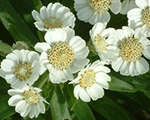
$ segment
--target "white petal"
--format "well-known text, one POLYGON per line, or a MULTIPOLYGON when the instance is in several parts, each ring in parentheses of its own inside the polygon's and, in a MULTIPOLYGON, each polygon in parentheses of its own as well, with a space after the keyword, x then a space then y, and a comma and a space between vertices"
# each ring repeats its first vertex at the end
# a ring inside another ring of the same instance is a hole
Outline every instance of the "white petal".
POLYGON ((5 78, 6 73, 0 68, 0 77, 5 78))
MULTIPOLYGON (((102 87, 106 89, 110 88, 109 87, 109 85, 106 80, 98 76, 97 78, 96 76, 96 83, 98 84, 102 87)), ((111 79, 110 77, 109 79, 111 79)))
POLYGON ((8 94, 12 96, 18 94, 22 94, 24 91, 21 89, 22 90, 18 89, 20 90, 16 89, 10 89, 9 91, 8 89, 8 94))
POLYGON ((28 60, 29 63, 33 63, 35 61, 39 61, 39 54, 33 51, 30 51, 27 56, 28 60))
POLYGON ((97 93, 98 98, 102 98, 104 96, 104 92, 103 88, 99 85, 95 83, 95 84, 92 85, 92 89, 97 93))
POLYGON ((138 75, 137 68, 136 67, 136 63, 135 62, 131 62, 129 66, 128 65, 129 69, 128 67, 129 71, 128 69, 129 72, 129 75, 134 76, 138 75))
POLYGON ((136 3, 138 7, 139 7, 143 9, 148 6, 148 0, 135 0, 136 3))
POLYGON ((117 72, 119 71, 121 66, 122 66, 123 61, 122 58, 118 58, 117 60, 112 62, 112 64, 111 64, 113 69, 117 72))
POLYGON ((33 18, 37 21, 42 21, 42 19, 39 13, 35 10, 33 10, 32 13, 33 18))
POLYGON ((20 113, 24 112, 27 106, 26 107, 26 102, 24 100, 20 100, 22 101, 18 102, 15 108, 15 111, 19 113, 20 113))
POLYGON ((39 104, 41 109, 41 113, 45 113, 45 104, 44 106, 43 102, 40 102, 39 104))
POLYGON ((146 46, 143 53, 146 58, 150 59, 150 46, 147 47, 146 46))
POLYGON ((12 70, 15 66, 15 64, 12 60, 6 59, 4 59, 1 63, 1 69, 4 71, 8 72, 12 72, 12 70))
POLYGON ((102 72, 109 73, 110 71, 111 70, 107 67, 103 66, 97 66, 94 70, 94 72, 98 73, 96 72, 102 72))
POLYGON ((86 91, 86 90, 82 88, 81 90, 80 88, 79 95, 81 100, 85 102, 90 102, 90 97, 86 91))
POLYGON ((52 31, 48 31, 45 35, 45 39, 48 44, 56 43, 57 42, 61 41, 65 41, 67 37, 67 32, 66 34, 65 30, 61 29, 55 29, 52 31))
POLYGON ((96 78, 98 79, 99 78, 103 80, 104 81, 111 81, 111 77, 105 73, 101 72, 97 73, 96 74, 96 78))
POLYGON ((42 6, 40 10, 40 14, 43 20, 47 19, 48 18, 47 11, 45 6, 42 6))
POLYGON ((149 68, 149 65, 147 61, 143 58, 142 58, 138 61, 136 61, 136 66, 138 73, 138 75, 143 74, 147 72, 148 72, 149 68))
POLYGON ((91 88, 86 88, 86 90, 88 94, 92 99, 93 100, 97 100, 98 98, 97 92, 95 91, 94 91, 93 87, 89 87, 91 88))
POLYGON ((75 95, 76 99, 79 99, 79 95, 80 91, 82 88, 81 89, 80 85, 76 85, 74 89, 74 97, 75 95))
POLYGON ((92 15, 93 13, 88 6, 86 7, 84 7, 77 12, 77 15, 80 20, 84 21, 88 21, 88 20, 92 15))
POLYGON ((74 66, 81 69, 89 63, 89 59, 84 59, 80 60, 75 60, 73 64, 73 66, 74 66))
MULTIPOLYGON (((128 75, 129 73, 129 63, 126 61, 125 60, 122 64, 122 66, 120 68, 120 74, 123 75, 128 75)), ((131 73, 130 74, 131 76, 131 73)))
POLYGON ((50 49, 50 45, 44 42, 42 43, 37 43, 34 48, 35 48, 35 50, 41 53, 44 51, 48 51, 46 50, 50 49))
POLYGON ((43 22, 35 22, 34 24, 37 29, 41 31, 46 31, 44 27, 45 27, 43 22))
POLYGON ((120 12, 121 8, 121 4, 120 0, 113 0, 112 3, 110 10, 111 8, 111 10, 114 14, 118 14, 120 12))
POLYGON ((22 100, 22 99, 21 95, 16 95, 12 96, 8 101, 8 104, 11 106, 15 106, 18 102, 22 100))

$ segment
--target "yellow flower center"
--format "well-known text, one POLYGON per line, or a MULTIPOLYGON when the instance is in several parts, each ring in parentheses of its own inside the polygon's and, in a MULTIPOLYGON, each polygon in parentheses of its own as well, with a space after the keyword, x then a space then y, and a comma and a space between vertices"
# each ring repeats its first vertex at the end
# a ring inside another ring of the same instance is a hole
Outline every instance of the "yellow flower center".
POLYGON ((71 46, 68 45, 70 44, 63 42, 58 42, 60 43, 55 43, 52 47, 48 52, 48 59, 50 63, 50 65, 51 63, 53 67, 59 70, 63 70, 68 68, 73 64, 74 60, 74 51, 71 46))
POLYGON ((100 35, 102 34, 98 34, 94 39, 95 46, 96 46, 99 51, 100 49, 100 52, 102 52, 106 50, 108 44, 107 43, 105 38, 100 35))
POLYGON ((61 21, 58 19, 54 17, 52 17, 43 21, 44 23, 45 28, 50 29, 57 28, 61 28, 62 26, 62 21, 61 21))
POLYGON ((18 80, 23 81, 25 81, 30 78, 30 77, 32 73, 32 65, 28 63, 21 63, 17 64, 13 71, 16 76, 17 79, 18 77, 18 80))
POLYGON ((130 62, 133 62, 139 60, 141 58, 143 51, 144 50, 142 45, 138 40, 138 39, 131 37, 127 37, 129 38, 124 38, 123 40, 119 42, 118 47, 120 51, 120 56, 121 56, 123 60, 130 62))
POLYGON ((93 12, 99 13, 99 14, 109 10, 110 6, 111 8, 112 0, 89 0, 89 5, 93 12))
POLYGON ((26 90, 22 95, 23 100, 24 100, 29 104, 37 104, 40 100, 37 94, 34 90, 28 89, 30 90, 26 90))
POLYGON ((96 77, 95 73, 91 70, 87 70, 89 71, 85 71, 80 79, 79 85, 84 88, 87 88, 92 86, 95 82, 96 77))
POLYGON ((141 16, 142 14, 141 21, 148 27, 150 27, 150 7, 146 7, 143 11, 142 9, 142 13, 141 16))

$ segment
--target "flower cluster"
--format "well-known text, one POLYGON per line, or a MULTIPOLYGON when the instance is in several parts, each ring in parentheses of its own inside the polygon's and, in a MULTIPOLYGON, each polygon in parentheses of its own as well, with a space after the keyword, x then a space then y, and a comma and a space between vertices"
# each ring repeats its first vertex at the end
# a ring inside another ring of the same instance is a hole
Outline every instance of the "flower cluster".
POLYGON ((43 42, 38 42, 34 47, 36 51, 31 51, 23 49, 13 50, 12 53, 8 54, 5 59, 1 62, 0 75, 2 77, 11 85, 12 89, 8 90, 8 94, 12 96, 8 102, 10 106, 15 106, 15 110, 23 117, 29 116, 30 118, 37 117, 41 113, 45 113, 45 105, 42 103, 47 103, 40 93, 42 90, 32 86, 45 71, 49 71, 49 80, 54 84, 66 83, 69 79, 69 84, 74 84, 74 96, 78 99, 80 99, 85 102, 90 102, 92 98, 93 101, 104 96, 104 89, 108 89, 111 78, 108 74, 111 70, 105 65, 110 65, 114 71, 118 72, 122 75, 127 76, 137 76, 146 73, 149 69, 149 65, 146 59, 150 59, 150 40, 146 37, 150 37, 150 0, 124 0, 121 4, 121 0, 75 0, 74 6, 78 19, 85 22, 89 22, 93 26, 89 33, 90 39, 100 59, 92 63, 88 60, 89 49, 86 44, 86 41, 79 36, 75 35, 74 27, 76 18, 69 8, 66 7, 59 3, 49 3, 47 7, 43 6, 38 13, 36 10, 32 10, 32 15, 36 22, 34 24, 37 29, 45 33, 44 37, 45 41, 43 42), (111 16, 109 10, 115 14, 121 13, 122 14, 127 14, 128 20, 128 26, 123 26, 121 29, 107 28, 107 24, 110 20, 111 16))

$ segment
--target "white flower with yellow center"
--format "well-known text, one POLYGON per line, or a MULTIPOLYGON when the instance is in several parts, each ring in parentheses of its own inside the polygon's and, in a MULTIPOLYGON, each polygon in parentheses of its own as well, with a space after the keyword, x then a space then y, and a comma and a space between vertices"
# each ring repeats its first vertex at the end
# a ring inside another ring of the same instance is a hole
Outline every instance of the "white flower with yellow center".
POLYGON ((29 116, 30 118, 37 117, 41 113, 45 113, 45 106, 43 102, 47 103, 48 104, 46 100, 40 95, 40 93, 42 90, 38 88, 26 86, 27 87, 24 87, 20 89, 12 89, 8 90, 8 94, 11 96, 13 96, 9 99, 8 104, 11 106, 15 106, 15 111, 19 113, 23 117, 29 116))
POLYGON ((88 56, 89 50, 87 46, 86 47, 86 42, 80 37, 79 36, 75 36, 74 30, 70 28, 66 28, 64 29, 56 29, 52 31, 48 31, 45 35, 45 40, 47 41, 42 43, 38 43, 35 45, 35 49, 41 53, 40 61, 42 65, 46 67, 49 71, 50 72, 49 76, 52 83, 58 83, 65 82, 68 80, 72 80, 73 78, 73 73, 75 73, 82 69, 85 65, 87 65, 89 61, 86 57, 88 56))
POLYGON ((135 8, 129 11, 127 15, 128 19, 128 23, 131 28, 135 29, 141 27, 143 28, 143 32, 144 31, 146 36, 149 37, 150 37, 150 0, 135 0, 135 2, 138 7, 139 8, 135 8))
POLYGON ((135 0, 123 0, 121 9, 120 13, 124 15, 127 14, 128 11, 134 8, 137 8, 137 5, 135 4, 135 0))
POLYGON ((115 40, 118 41, 116 45, 117 46, 119 50, 119 54, 117 60, 113 61, 112 63, 112 67, 116 72, 120 71, 121 74, 127 76, 137 76, 144 73, 148 72, 149 68, 149 64, 148 63, 144 58, 145 57, 148 59, 150 59, 150 42, 141 32, 141 28, 136 29, 135 31, 132 29, 128 27, 124 27, 120 30, 117 30, 115 34, 113 34, 115 40))
POLYGON ((76 84, 75 88, 74 89, 74 95, 77 99, 81 98, 80 99, 85 102, 90 102, 91 98, 93 100, 97 100, 98 98, 102 98, 104 95, 104 90, 102 89, 108 89, 109 87, 109 86, 108 82, 111 81, 111 77, 106 74, 110 72, 110 69, 104 66, 104 62, 98 60, 91 64, 87 65, 87 67, 81 70, 78 74, 77 78, 70 82, 72 84, 76 84))
POLYGON ((118 53, 118 49, 117 48, 114 44, 114 39, 109 38, 109 36, 115 32, 115 29, 111 28, 104 29, 106 28, 106 24, 104 23, 97 23, 97 25, 96 23, 90 31, 90 35, 92 42, 94 46, 94 47, 98 53, 99 56, 102 61, 106 61, 108 65, 110 62, 111 64, 111 61, 115 59, 118 53))
POLYGON ((77 11, 77 15, 79 19, 85 22, 88 22, 93 25, 99 22, 109 22, 110 18, 110 15, 108 11, 111 10, 114 14, 118 14, 119 13, 121 8, 121 4, 120 0, 75 0, 75 10, 77 11))
POLYGON ((14 51, 6 56, 6 60, 5 58, 1 63, 0 76, 4 78, 7 82, 11 84, 11 87, 16 88, 21 88, 28 84, 29 85, 31 85, 38 79, 41 72, 41 67, 39 61, 39 57, 38 53, 32 51, 24 50, 14 50, 14 51))
POLYGON ((39 29, 41 31, 46 31, 52 29, 59 28, 68 27, 68 26, 73 28, 75 25, 75 21, 76 19, 74 15, 69 9, 69 8, 66 7, 59 3, 49 3, 47 7, 44 6, 41 8, 39 13, 35 10, 32 11, 32 14, 33 18, 37 21, 34 23, 38 30, 39 29))

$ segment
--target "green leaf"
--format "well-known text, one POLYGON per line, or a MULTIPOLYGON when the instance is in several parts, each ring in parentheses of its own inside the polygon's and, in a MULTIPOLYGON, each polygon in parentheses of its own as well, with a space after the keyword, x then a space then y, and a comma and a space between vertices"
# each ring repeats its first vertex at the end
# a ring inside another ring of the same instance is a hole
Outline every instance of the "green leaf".
POLYGON ((149 103, 150 99, 141 92, 138 92, 134 94, 125 94, 124 92, 125 95, 136 102, 144 108, 148 110, 150 113, 150 101, 149 103))
POLYGON ((9 32, 11 34, 15 41, 25 41, 29 43, 33 46, 33 45, 39 41, 37 39, 34 35, 30 30, 25 23, 21 18, 16 12, 8 1, 9 0, 0 0, 0 18, 5 27, 9 32))
POLYGON ((95 102, 91 102, 90 104, 93 109, 97 112, 102 115, 109 120, 130 120, 128 116, 123 110, 124 109, 122 109, 114 102, 108 97, 106 96, 105 95, 102 99, 98 100, 95 102))
POLYGON ((149 78, 145 77, 142 75, 134 77, 126 76, 119 75, 121 74, 113 71, 111 71, 111 76, 113 76, 121 80, 122 81, 123 81, 131 85, 135 90, 140 91, 150 91, 150 82, 149 78))
POLYGON ((94 117, 94 116, 89 106, 85 103, 80 100, 77 100, 74 106, 73 110, 79 120, 96 120, 94 117))
POLYGON ((33 2, 35 9, 39 11, 40 9, 43 5, 41 1, 39 0, 33 0, 33 2))
POLYGON ((0 42, 0 55, 5 56, 9 53, 11 52, 11 46, 1 41, 0 42))
POLYGON ((94 116, 89 106, 87 106, 89 105, 79 100, 75 100, 77 99, 73 96, 73 86, 71 85, 66 85, 64 89, 65 95, 66 96, 69 107, 75 114, 78 119, 79 120, 95 120, 94 116))
POLYGON ((110 83, 109 84, 109 90, 123 92, 136 92, 136 89, 132 86, 126 82, 119 79, 113 76, 111 76, 111 80, 112 79, 110 83))
POLYGON ((15 115, 15 112, 14 107, 9 106, 8 104, 8 100, 10 97, 7 93, 7 91, 9 88, 8 84, 2 79, 0 79, 0 86, 1 84, 0 91, 1 91, 0 94, 0 120, 6 119, 7 118, 13 115, 14 113, 15 115))
POLYGON ((66 100, 59 86, 55 86, 55 88, 52 95, 50 102, 50 107, 52 115, 53 120, 64 120, 68 119, 66 120, 71 120, 70 114, 68 108, 66 100))

